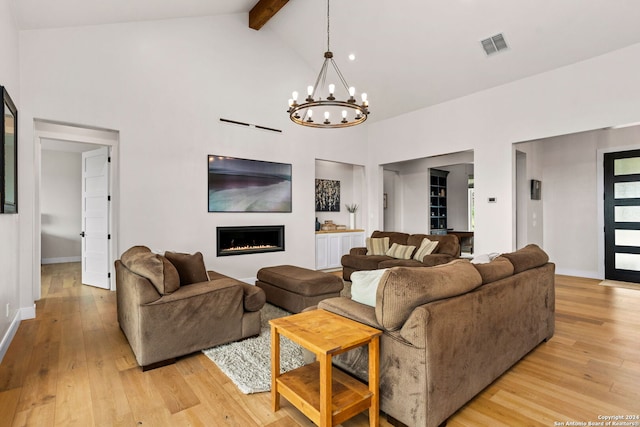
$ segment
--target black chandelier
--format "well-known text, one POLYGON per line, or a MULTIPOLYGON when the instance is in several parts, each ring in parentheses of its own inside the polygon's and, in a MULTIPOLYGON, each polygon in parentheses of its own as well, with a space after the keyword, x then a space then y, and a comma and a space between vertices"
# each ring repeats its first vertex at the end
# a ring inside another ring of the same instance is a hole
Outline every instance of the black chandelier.
POLYGON ((333 58, 333 54, 330 49, 330 15, 329 0, 327 0, 327 50, 324 54, 324 61, 314 86, 307 86, 307 97, 304 102, 298 103, 298 92, 294 91, 289 102, 288 112, 292 121, 300 125, 319 128, 340 128, 354 126, 362 123, 366 120, 369 113, 367 96, 366 92, 361 94, 361 101, 359 105, 355 98, 355 88, 348 85, 333 58), (345 100, 336 99, 336 85, 332 83, 326 86, 327 74, 330 64, 344 89, 345 100), (321 117, 314 116, 314 109, 324 116, 321 117))

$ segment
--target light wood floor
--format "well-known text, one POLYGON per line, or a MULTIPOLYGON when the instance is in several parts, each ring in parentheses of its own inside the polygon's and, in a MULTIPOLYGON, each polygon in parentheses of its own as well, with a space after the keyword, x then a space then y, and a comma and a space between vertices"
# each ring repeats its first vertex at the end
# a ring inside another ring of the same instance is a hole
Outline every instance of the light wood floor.
MULTIPOLYGON (((142 373, 116 321, 115 293, 81 285, 77 263, 43 266, 42 300, 37 303, 37 319, 23 321, 0 367, 0 425, 24 426, 226 426, 312 426, 310 422, 282 398, 282 410, 271 413, 269 393, 242 395, 211 361, 200 353, 181 358, 176 364, 142 373)), ((552 426, 571 421, 596 422, 599 416, 640 414, 640 290, 599 286, 596 280, 557 276, 557 297, 556 334, 550 341, 541 345, 449 419, 448 426, 552 426)), ((351 427, 369 425, 365 413, 342 425, 351 427)))

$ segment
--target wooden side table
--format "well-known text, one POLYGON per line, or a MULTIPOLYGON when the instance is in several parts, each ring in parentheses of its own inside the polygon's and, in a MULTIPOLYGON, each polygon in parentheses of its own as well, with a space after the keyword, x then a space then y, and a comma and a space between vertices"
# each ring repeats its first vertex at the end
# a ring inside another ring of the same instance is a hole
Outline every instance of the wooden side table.
POLYGON ((272 408, 274 412, 280 408, 280 395, 284 397, 317 425, 322 427, 336 425, 354 416, 368 408, 370 426, 379 426, 379 339, 381 331, 338 315, 324 310, 313 310, 269 321, 271 328, 271 369, 272 381, 271 386, 272 408), (363 345, 368 345, 369 357, 369 380, 367 385, 337 369, 332 367, 331 360, 333 356, 363 345), (299 344, 316 355, 316 362, 280 375, 280 334, 299 344))

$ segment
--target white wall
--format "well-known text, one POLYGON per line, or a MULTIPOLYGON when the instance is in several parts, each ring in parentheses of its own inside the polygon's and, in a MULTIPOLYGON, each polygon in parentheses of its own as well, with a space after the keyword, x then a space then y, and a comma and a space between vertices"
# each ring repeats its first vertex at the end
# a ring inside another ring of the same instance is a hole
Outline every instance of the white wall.
POLYGON ((47 150, 43 150, 41 158, 41 194, 40 203, 42 228, 41 232, 42 240, 41 253, 42 263, 50 263, 80 261, 81 257, 81 240, 80 236, 82 217, 81 211, 82 171, 82 153, 47 150))
MULTIPOLYGON (((20 224, 22 216, 23 187, 19 179, 18 214, 0 214, 0 288, 0 360, 1 360, 16 329, 21 316, 19 310, 20 306, 20 288, 28 282, 19 275, 20 232, 20 224), (6 310, 9 305, 8 316, 6 310)), ((18 110, 18 138, 18 153, 19 159, 23 152, 24 139, 21 134, 23 122, 20 116, 21 110, 18 69, 18 32, 15 24, 11 0, 0 0, 0 65, 0 85, 5 86, 18 110)), ((29 306, 33 308, 33 299, 29 306)))
MULTIPOLYGON (((545 244, 544 237, 544 204, 542 200, 531 200, 531 179, 543 181, 542 144, 534 142, 525 142, 514 144, 514 165, 518 162, 516 158, 520 155, 522 171, 514 170, 514 216, 517 222, 516 248, 520 248, 532 243, 544 248, 545 244)), ((542 182, 541 196, 545 195, 546 183, 542 182)))
MULTIPOLYGON (((363 161, 365 127, 347 129, 336 132, 301 127, 292 123, 285 112, 287 100, 292 90, 304 88, 317 71, 304 64, 267 29, 257 32, 247 27, 245 14, 47 30, 21 32, 21 81, 24 92, 23 123, 37 118, 97 127, 119 131, 119 254, 132 245, 143 244, 153 249, 203 253, 207 267, 237 278, 252 278, 263 265, 294 264, 311 268, 315 265, 314 206, 315 158, 356 164, 363 161), (292 163, 293 213, 207 213, 207 158, 208 154, 292 163), (219 258, 215 254, 216 226, 285 224, 286 251, 219 258), (281 129, 282 134, 220 123, 220 117, 281 129)), ((35 193, 32 147, 22 166, 27 199, 35 193)), ((33 256, 20 267, 31 276, 33 256)), ((33 204, 24 204, 22 213, 33 215, 33 204)), ((22 137, 32 139, 33 129, 26 129, 22 137)))
MULTIPOLYGON (((637 107, 640 96, 640 43, 605 55, 428 108, 372 124, 368 129, 370 150, 368 166, 374 170, 376 165, 473 149, 476 210, 475 251, 479 253, 512 251, 515 245, 513 185, 514 161, 512 151, 512 143, 640 121, 640 112, 637 107), (497 197, 497 203, 488 203, 488 197, 497 197)), ((382 185, 377 177, 369 177, 368 192, 373 197, 382 185)), ((381 222, 379 211, 371 209, 371 229, 381 222)), ((545 235, 545 247, 553 252, 552 246, 545 235)), ((550 187, 543 180, 543 195, 550 187)), ((579 248, 582 242, 579 238, 575 243, 579 248)))
MULTIPOLYGON (((529 201, 533 206, 529 208, 529 222, 533 221, 532 213, 538 213, 543 234, 544 247, 557 265, 557 271, 562 274, 596 278, 603 278, 604 265, 603 244, 603 221, 602 158, 597 155, 603 151, 621 151, 640 148, 640 126, 619 129, 597 130, 549 138, 516 145, 517 150, 526 150, 528 165, 542 182, 542 201, 529 201)), ((529 235, 535 235, 529 227, 529 235)), ((532 243, 539 243, 530 238, 532 243)))
POLYGON ((387 194, 387 207, 383 209, 383 230, 400 230, 401 228, 399 221, 402 213, 402 202, 401 179, 398 171, 392 170, 384 169, 383 176, 384 180, 383 189, 383 193, 387 194))

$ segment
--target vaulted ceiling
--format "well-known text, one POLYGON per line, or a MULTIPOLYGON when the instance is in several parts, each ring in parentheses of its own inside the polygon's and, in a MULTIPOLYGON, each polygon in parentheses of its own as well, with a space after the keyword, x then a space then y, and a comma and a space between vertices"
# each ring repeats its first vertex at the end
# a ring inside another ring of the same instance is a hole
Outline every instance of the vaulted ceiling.
MULTIPOLYGON (((480 91, 587 59, 640 42, 640 0, 405 0, 401 2, 385 0, 332 0, 331 5, 331 48, 346 80, 360 91, 368 92, 372 113, 369 120, 379 120, 480 91), (487 57, 479 41, 499 33, 503 33, 509 49, 487 57), (348 60, 348 54, 355 54, 355 61, 348 60)), ((257 4, 259 0, 13 0, 20 29, 32 29, 113 23, 195 16, 247 13, 257 4)), ((274 33, 315 70, 319 70, 326 47, 326 0, 268 0, 284 6, 259 31, 274 33)), ((316 77, 309 75, 310 85, 316 77)))

